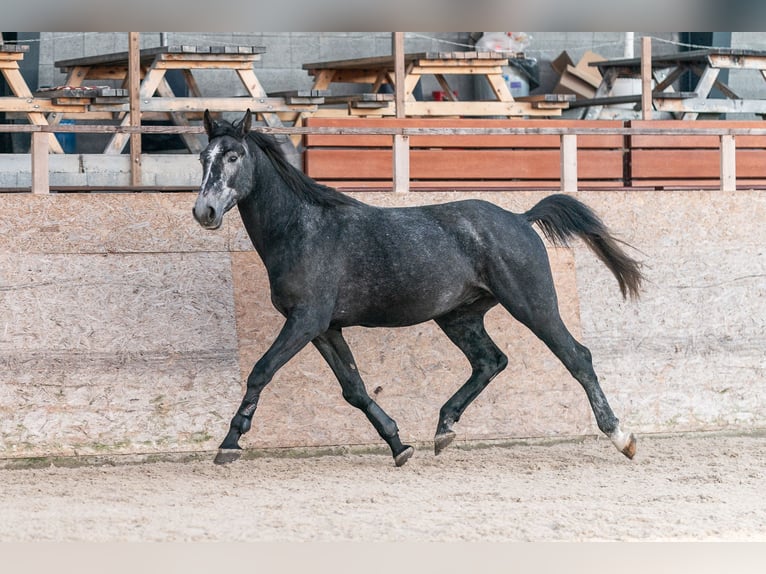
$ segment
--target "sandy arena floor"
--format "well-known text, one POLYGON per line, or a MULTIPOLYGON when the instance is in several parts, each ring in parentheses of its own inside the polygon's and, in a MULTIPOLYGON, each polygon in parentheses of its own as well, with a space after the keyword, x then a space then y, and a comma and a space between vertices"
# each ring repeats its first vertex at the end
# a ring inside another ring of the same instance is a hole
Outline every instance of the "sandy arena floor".
POLYGON ((423 445, 403 468, 395 468, 390 457, 380 454, 349 454, 296 458, 282 456, 253 458, 220 468, 208 461, 0 470, 0 541, 370 541, 563 541, 766 540, 766 435, 726 436, 718 434, 675 437, 639 437, 638 455, 629 462, 606 439, 544 444, 517 443, 470 449, 455 443, 437 458, 423 445))

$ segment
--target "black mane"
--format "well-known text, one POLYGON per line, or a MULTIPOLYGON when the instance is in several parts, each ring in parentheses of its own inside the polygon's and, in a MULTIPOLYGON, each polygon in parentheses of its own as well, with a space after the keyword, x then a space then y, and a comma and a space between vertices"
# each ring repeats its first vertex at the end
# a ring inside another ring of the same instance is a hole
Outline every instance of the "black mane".
MULTIPOLYGON (((355 205, 358 201, 337 191, 333 188, 321 184, 312 179, 289 162, 276 139, 270 135, 254 131, 250 131, 247 135, 247 140, 256 145, 263 152, 273 165, 280 177, 295 194, 303 201, 321 206, 355 205)), ((209 136, 209 140, 226 135, 239 138, 238 130, 238 124, 232 124, 226 121, 214 122, 212 133, 209 136)))

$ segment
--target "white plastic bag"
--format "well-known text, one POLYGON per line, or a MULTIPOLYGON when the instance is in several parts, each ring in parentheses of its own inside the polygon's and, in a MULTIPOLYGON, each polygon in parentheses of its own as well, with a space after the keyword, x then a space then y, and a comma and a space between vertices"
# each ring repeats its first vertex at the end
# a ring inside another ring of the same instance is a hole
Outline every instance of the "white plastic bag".
POLYGON ((483 32, 482 36, 476 43, 476 47, 478 51, 511 52, 523 52, 529 45, 531 40, 531 36, 524 32, 483 32))

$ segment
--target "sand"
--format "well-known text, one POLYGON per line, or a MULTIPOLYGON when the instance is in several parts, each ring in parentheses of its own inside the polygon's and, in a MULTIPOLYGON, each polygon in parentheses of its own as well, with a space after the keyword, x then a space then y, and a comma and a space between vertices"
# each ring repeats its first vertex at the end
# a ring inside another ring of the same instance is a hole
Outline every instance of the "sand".
POLYGON ((294 457, 281 452, 220 467, 207 460, 92 466, 0 469, 0 542, 50 541, 249 541, 375 541, 650 541, 683 540, 766 541, 766 436, 761 433, 746 435, 698 434, 669 437, 640 436, 637 458, 628 461, 603 437, 564 442, 518 442, 480 446, 455 443, 437 457, 423 444, 403 468, 395 468, 390 456, 349 451, 338 454, 294 457))

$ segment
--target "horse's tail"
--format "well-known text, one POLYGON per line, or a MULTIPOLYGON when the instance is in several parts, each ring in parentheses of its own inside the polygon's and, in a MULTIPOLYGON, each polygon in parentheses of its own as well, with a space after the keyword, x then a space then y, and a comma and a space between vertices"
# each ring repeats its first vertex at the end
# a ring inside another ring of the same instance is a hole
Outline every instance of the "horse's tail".
POLYGON ((641 264, 627 255, 622 249, 619 244, 624 242, 612 236, 607 228, 597 215, 588 206, 569 196, 561 194, 554 194, 543 199, 523 215, 531 223, 537 223, 547 238, 555 245, 567 246, 571 236, 579 236, 613 273, 619 284, 623 297, 637 299, 640 293, 640 288, 644 277, 641 271, 641 264))

